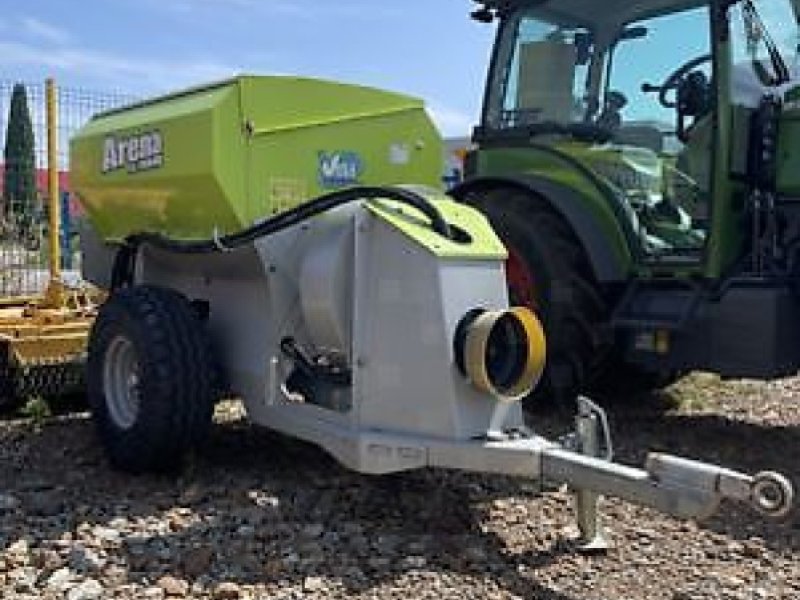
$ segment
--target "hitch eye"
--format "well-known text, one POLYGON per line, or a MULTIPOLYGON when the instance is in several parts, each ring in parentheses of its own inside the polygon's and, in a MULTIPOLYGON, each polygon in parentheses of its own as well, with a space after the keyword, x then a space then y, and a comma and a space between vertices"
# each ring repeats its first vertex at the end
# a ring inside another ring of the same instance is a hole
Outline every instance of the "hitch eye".
POLYGON ((783 476, 777 473, 767 471, 759 473, 753 478, 752 489, 752 501, 757 511, 769 517, 776 518, 782 518, 788 515, 794 507, 794 491, 791 482, 783 476))
POLYGON ((469 312, 463 317, 457 328, 454 340, 455 362, 460 371, 478 390, 490 394, 502 402, 514 402, 522 399, 534 389, 541 377, 545 365, 546 349, 545 337, 541 324, 533 312, 526 308, 519 307, 510 309, 491 311, 476 309, 469 312))

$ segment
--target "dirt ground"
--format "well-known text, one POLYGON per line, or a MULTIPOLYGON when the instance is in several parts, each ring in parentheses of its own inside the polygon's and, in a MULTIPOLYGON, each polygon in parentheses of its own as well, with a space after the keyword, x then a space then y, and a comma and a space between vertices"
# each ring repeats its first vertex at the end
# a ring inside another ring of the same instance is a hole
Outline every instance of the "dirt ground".
MULTIPOLYGON (((180 478, 132 477, 109 470, 86 412, 66 413, 39 421, 21 418, 0 420, 0 598, 65 598, 75 600, 106 598, 410 598, 598 600, 800 599, 800 517, 797 513, 780 523, 769 522, 745 508, 725 505, 721 514, 704 523, 682 522, 611 498, 603 504, 613 548, 606 556, 582 556, 575 551, 571 497, 563 491, 541 493, 537 485, 520 480, 434 471, 375 478, 349 473, 318 449, 247 426, 238 405, 221 406, 210 444, 180 478)), ((709 375, 693 375, 659 396, 622 401, 611 408, 618 460, 639 464, 648 449, 663 450, 752 471, 768 468, 784 472, 800 484, 800 378, 769 383, 723 382, 709 375)), ((532 417, 532 425, 548 435, 562 431, 568 424, 556 418, 532 417)))

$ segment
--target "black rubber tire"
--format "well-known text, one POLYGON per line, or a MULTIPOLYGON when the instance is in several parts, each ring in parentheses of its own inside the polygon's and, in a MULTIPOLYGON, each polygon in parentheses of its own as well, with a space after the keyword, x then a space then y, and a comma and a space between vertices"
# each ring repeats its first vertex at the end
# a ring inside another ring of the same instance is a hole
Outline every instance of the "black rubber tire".
MULTIPOLYGON (((584 391, 603 352, 599 328, 607 316, 607 309, 582 246, 569 225, 543 198, 520 190, 500 189, 478 195, 471 195, 466 201, 484 212, 507 247, 515 249, 536 280, 535 309, 542 322, 547 340, 547 361, 541 383, 525 402, 528 409, 556 404, 567 410, 573 410, 578 394, 584 391)), ((509 289, 511 304, 526 304, 515 297, 513 290, 509 289)))
POLYGON ((214 363, 208 334, 186 297, 172 290, 150 286, 136 286, 115 291, 100 310, 90 335, 87 371, 88 401, 102 442, 114 467, 132 473, 177 471, 188 452, 203 443, 211 424, 215 400, 214 363), (104 390, 104 367, 110 343, 121 336, 131 343, 139 366, 139 409, 132 424, 125 428, 116 423, 110 414, 104 390))

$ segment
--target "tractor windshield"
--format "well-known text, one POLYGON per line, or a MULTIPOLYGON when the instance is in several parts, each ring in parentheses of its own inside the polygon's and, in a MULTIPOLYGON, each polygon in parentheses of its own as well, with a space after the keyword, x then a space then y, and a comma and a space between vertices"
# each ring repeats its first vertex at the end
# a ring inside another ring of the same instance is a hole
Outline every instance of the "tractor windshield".
MULTIPOLYGON (((657 257, 697 252, 705 246, 708 209, 713 105, 709 8, 700 2, 684 10, 631 19, 623 15, 616 23, 600 10, 562 12, 557 2, 547 2, 506 15, 500 30, 481 134, 489 137, 520 136, 539 146, 544 144, 591 170, 623 205, 644 251, 657 257)), ((559 177, 551 168, 542 176, 559 177)))
POLYGON ((563 26, 538 18, 535 11, 527 11, 519 14, 506 29, 512 29, 500 51, 504 55, 503 68, 504 85, 492 104, 489 116, 490 125, 497 128, 508 128, 524 126, 566 126, 570 124, 583 122, 590 99, 585 94, 591 59, 591 52, 593 47, 591 31, 579 26, 563 26))

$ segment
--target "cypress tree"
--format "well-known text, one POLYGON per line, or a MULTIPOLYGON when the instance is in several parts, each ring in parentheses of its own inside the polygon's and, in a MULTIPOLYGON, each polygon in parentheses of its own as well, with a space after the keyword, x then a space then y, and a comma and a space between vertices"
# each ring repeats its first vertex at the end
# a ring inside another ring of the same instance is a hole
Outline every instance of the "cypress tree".
POLYGON ((13 209, 27 215, 34 209, 36 197, 35 152, 35 139, 24 85, 18 83, 13 88, 8 119, 4 152, 4 209, 7 214, 13 209))

